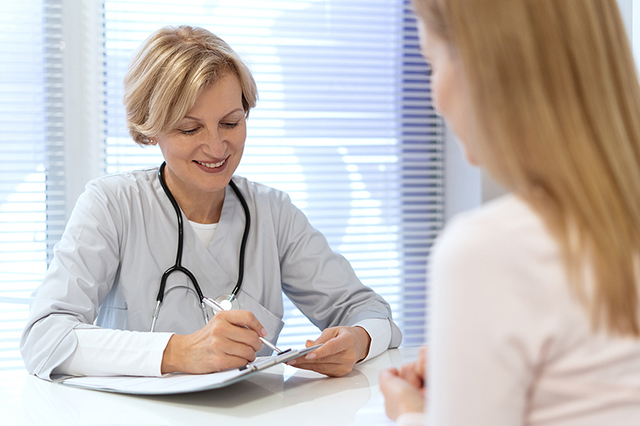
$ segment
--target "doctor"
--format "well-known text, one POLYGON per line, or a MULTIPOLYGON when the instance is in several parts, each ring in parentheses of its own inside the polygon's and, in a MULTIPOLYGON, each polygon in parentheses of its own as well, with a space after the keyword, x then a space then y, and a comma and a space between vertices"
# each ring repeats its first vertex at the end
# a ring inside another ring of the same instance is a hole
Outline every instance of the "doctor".
POLYGON ((259 340, 259 336, 275 343, 283 326, 283 291, 309 319, 324 332, 306 345, 325 343, 320 349, 296 361, 296 366, 336 377, 350 372, 356 362, 368 359, 401 342, 401 333, 392 320, 388 304, 372 290, 362 285, 345 259, 331 251, 325 239, 282 192, 233 175, 241 159, 246 136, 246 120, 257 99, 257 88, 248 68, 224 41, 204 29, 183 26, 161 28, 145 41, 133 59, 124 81, 127 124, 134 141, 142 145, 158 145, 166 162, 158 168, 108 176, 91 181, 79 199, 42 284, 32 295, 30 316, 21 340, 21 349, 28 372, 47 379, 53 374, 94 375, 158 375, 171 372, 207 373, 240 366, 272 351, 259 340), (215 314, 201 303, 204 295, 237 308, 215 314))

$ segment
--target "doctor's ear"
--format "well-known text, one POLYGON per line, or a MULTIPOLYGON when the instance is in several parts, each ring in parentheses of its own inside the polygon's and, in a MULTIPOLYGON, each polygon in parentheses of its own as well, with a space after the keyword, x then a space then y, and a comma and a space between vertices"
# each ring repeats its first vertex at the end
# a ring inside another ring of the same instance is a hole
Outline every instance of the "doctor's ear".
POLYGON ((155 146, 157 143, 157 141, 153 138, 149 138, 149 142, 150 144, 155 146))

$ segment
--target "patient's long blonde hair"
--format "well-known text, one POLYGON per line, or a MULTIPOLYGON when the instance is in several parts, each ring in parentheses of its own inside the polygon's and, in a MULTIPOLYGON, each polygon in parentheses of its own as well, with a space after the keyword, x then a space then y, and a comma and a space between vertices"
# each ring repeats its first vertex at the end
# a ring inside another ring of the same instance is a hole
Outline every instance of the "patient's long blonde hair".
POLYGON ((471 125, 473 142, 478 148, 481 164, 503 185, 522 197, 539 213, 561 246, 570 281, 590 310, 594 329, 604 325, 609 332, 639 337, 637 274, 634 264, 640 251, 640 91, 630 48, 615 0, 413 0, 416 12, 429 31, 449 43, 455 59, 460 61, 469 90, 472 109, 471 125), (586 285, 582 274, 585 264, 592 270, 594 281, 593 289, 586 285))

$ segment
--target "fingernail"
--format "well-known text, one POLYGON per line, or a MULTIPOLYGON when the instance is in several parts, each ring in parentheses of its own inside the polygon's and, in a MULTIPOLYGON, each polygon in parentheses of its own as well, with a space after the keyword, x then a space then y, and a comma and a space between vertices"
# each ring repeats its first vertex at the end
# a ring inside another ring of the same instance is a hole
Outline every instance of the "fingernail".
POLYGON ((307 355, 306 354, 305 359, 312 359, 316 358, 317 355, 315 353, 311 353, 307 355))
POLYGON ((292 361, 288 361, 287 364, 292 366, 296 364, 296 360, 290 360, 292 361))
POLYGON ((263 328, 261 332, 261 335, 264 337, 268 335, 268 331, 267 333, 266 329, 263 328))

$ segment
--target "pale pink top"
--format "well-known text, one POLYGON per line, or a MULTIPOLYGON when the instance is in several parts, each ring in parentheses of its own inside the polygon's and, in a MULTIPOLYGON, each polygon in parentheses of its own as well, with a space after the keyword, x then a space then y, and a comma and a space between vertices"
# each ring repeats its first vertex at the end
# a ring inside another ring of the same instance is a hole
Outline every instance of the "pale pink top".
MULTIPOLYGON (((428 407, 427 424, 434 426, 507 426, 524 425, 567 426, 640 426, 640 340, 592 332, 587 312, 569 289, 558 245, 547 231, 540 218, 522 201, 514 196, 506 196, 470 213, 459 216, 451 222, 437 242, 431 262, 430 287, 428 407)), ((426 424, 417 415, 400 418, 398 423, 403 425, 426 424)))

